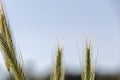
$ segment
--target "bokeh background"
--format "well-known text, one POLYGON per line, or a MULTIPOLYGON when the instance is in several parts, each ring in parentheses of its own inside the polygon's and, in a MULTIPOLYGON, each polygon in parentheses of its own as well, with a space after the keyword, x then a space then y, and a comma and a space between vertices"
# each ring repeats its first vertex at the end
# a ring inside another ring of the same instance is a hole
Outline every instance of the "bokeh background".
MULTIPOLYGON (((81 73, 80 67, 81 67, 80 63, 79 54, 81 55, 84 54, 84 51, 86 39, 87 36, 92 42, 93 56, 95 58, 98 51, 98 55, 96 67, 96 72, 97 76, 96 80, 100 79, 101 80, 120 80, 120 35, 120 1, 118 0, 2 0, 3 3, 9 20, 17 48, 21 51, 23 58, 26 71, 28 76, 35 79, 30 79, 30 78, 27 80, 46 80, 50 74, 52 69, 55 56, 56 45, 56 41, 59 40, 63 42, 64 44, 64 64, 66 72, 66 80, 80 80, 80 71, 81 73)), ((8 77, 8 73, 5 67, 3 59, 2 54, 0 54, 0 76, 1 80, 6 78, 7 75, 8 77)))

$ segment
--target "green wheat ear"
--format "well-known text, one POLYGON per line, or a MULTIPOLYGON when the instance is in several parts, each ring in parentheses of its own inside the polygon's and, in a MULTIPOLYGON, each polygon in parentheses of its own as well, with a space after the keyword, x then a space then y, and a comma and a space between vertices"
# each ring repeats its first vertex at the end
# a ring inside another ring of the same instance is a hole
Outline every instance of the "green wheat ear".
POLYGON ((9 24, 7 22, 6 16, 5 16, 3 7, 2 6, 1 4, 2 9, 1 7, 0 23, 0 45, 3 55, 6 67, 9 72, 12 71, 14 74, 16 80, 25 80, 25 74, 23 69, 23 65, 20 64, 22 64, 21 60, 18 59, 19 55, 18 57, 17 52, 14 46, 12 38, 10 29, 9 28, 9 24))
POLYGON ((51 79, 52 80, 64 80, 64 71, 62 61, 63 50, 60 48, 59 47, 57 51, 56 62, 53 72, 51 79))
POLYGON ((91 74, 91 59, 90 52, 91 54, 90 50, 91 50, 89 45, 87 43, 86 50, 86 58, 85 62, 86 60, 85 65, 85 80, 90 80, 91 74))
POLYGON ((87 43, 86 46, 86 50, 85 63, 84 72, 82 74, 82 80, 94 80, 95 74, 95 69, 93 69, 91 61, 91 48, 90 44, 87 43))

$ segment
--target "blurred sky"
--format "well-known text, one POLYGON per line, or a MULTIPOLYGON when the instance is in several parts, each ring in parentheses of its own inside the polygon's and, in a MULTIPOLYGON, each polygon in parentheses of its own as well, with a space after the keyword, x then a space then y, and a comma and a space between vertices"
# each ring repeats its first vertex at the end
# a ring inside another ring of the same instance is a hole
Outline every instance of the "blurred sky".
MULTIPOLYGON (((87 36, 92 40, 93 50, 93 54, 97 55, 96 54, 98 49, 98 53, 97 68, 103 68, 110 71, 117 71, 120 66, 120 58, 119 60, 120 54, 120 22, 120 1, 118 0, 3 0, 4 4, 5 4, 7 13, 11 26, 16 43, 17 47, 20 48, 25 64, 29 63, 38 68, 35 68, 40 70, 46 67, 48 67, 52 65, 53 60, 56 47, 56 38, 58 38, 58 40, 62 40, 64 43, 64 62, 66 67, 70 68, 75 67, 79 68, 80 67, 78 54, 78 50, 77 45, 81 46, 80 47, 79 50, 82 55, 84 51, 83 49, 85 45, 85 41, 87 36)), ((1 65, 3 65, 1 61, 1 65)))

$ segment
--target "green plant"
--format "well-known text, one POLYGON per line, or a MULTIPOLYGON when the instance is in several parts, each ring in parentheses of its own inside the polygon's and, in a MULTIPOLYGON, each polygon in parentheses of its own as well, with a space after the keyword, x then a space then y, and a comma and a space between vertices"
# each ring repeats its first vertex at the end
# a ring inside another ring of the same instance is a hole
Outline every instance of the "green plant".
POLYGON ((9 25, 7 21, 6 16, 5 16, 3 7, 1 8, 0 23, 0 45, 3 55, 5 64, 8 71, 8 72, 12 71, 14 74, 15 79, 18 80, 25 80, 25 74, 23 69, 23 65, 21 65, 20 61, 18 57, 20 56, 17 55, 17 51, 13 43, 13 42, 10 29, 9 30, 9 25))
POLYGON ((64 71, 62 61, 63 50, 60 48, 59 47, 57 51, 56 62, 55 67, 53 71, 53 73, 51 79, 52 80, 64 80, 64 71))
POLYGON ((91 61, 91 48, 90 44, 87 43, 86 46, 86 50, 85 63, 84 72, 82 74, 82 80, 94 80, 95 74, 95 69, 93 69, 91 61))

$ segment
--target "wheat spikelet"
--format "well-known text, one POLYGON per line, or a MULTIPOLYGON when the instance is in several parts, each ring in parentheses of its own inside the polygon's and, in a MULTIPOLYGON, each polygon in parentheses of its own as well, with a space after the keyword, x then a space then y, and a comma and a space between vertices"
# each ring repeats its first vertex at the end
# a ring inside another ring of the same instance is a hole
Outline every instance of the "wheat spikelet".
MULTIPOLYGON (((86 52, 85 61, 85 65, 84 70, 82 74, 82 80, 94 80, 95 76, 95 69, 96 61, 94 66, 92 66, 91 53, 91 45, 87 43, 86 44, 86 52)), ((97 58, 96 57, 96 59, 97 59, 97 58)))
POLYGON ((85 77, 84 75, 85 79, 86 80, 90 80, 91 74, 91 64, 90 51, 90 47, 87 43, 86 50, 86 56, 85 69, 85 77))
POLYGON ((58 48, 57 52, 56 61, 55 68, 54 68, 51 80, 64 80, 64 71, 62 61, 62 49, 60 48, 58 48))
POLYGON ((21 61, 18 60, 16 54, 17 56, 17 53, 15 47, 14 47, 10 31, 9 26, 7 23, 7 21, 4 13, 3 6, 2 9, 1 12, 2 10, 0 17, 0 22, 1 20, 0 24, 1 22, 0 27, 0 46, 1 46, 4 59, 7 70, 10 71, 11 70, 14 74, 16 80, 25 80, 25 74, 23 70, 22 65, 21 66, 19 62, 21 61))

